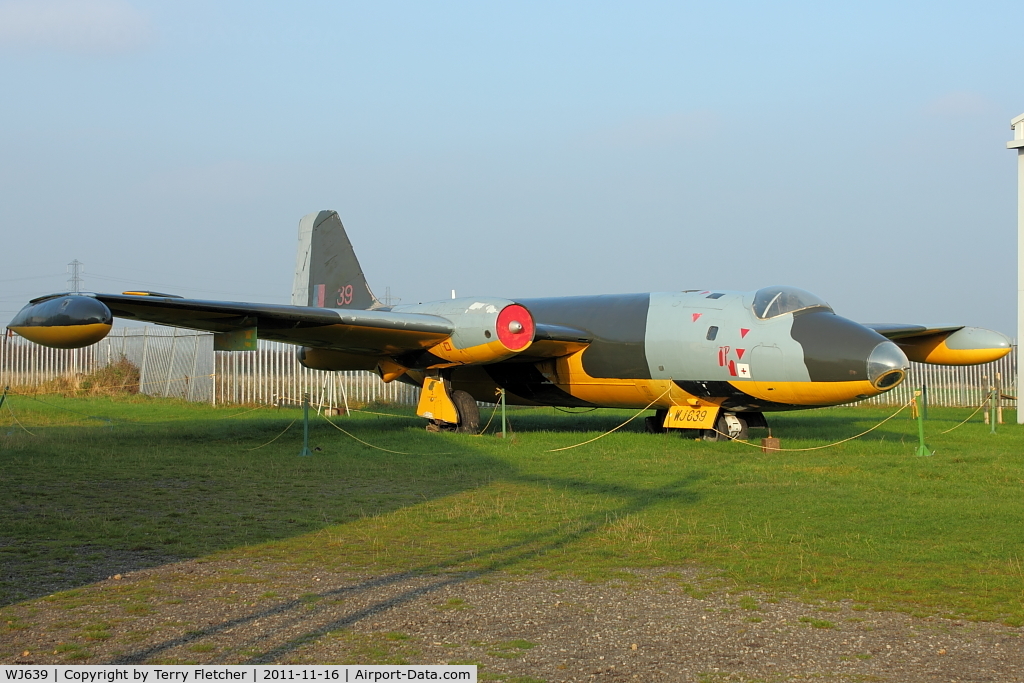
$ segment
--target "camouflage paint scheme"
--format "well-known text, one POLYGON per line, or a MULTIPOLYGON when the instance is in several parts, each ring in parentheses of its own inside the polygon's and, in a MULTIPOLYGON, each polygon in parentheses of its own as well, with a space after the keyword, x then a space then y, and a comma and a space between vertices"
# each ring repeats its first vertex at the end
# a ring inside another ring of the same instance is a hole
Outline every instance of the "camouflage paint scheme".
MULTIPOLYGON (((834 405, 864 399, 899 385, 911 359, 948 364, 971 364, 996 360, 1010 351, 1010 342, 997 332, 956 326, 937 328, 909 325, 862 325, 836 315, 823 300, 796 288, 777 287, 748 292, 709 290, 532 299, 466 298, 387 308, 372 295, 338 214, 325 210, 301 218, 292 306, 193 300, 157 293, 51 295, 31 301, 7 327, 40 344, 70 348, 93 343, 107 334, 114 316, 218 333, 219 348, 232 348, 235 339, 257 337, 299 345, 299 359, 308 367, 327 370, 376 370, 385 381, 398 380, 431 388, 430 400, 447 404, 453 392, 465 391, 478 401, 493 401, 501 388, 511 403, 568 407, 582 406, 690 410, 707 405, 758 424, 762 412, 834 405)), ((456 414, 450 404, 445 415, 456 414)))

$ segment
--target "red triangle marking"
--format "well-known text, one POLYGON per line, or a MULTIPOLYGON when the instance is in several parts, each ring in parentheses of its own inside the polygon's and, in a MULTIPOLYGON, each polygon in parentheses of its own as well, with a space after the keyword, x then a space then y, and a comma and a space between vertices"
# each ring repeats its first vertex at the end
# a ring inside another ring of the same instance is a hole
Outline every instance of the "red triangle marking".
POLYGON ((745 352, 745 349, 736 348, 736 353, 739 359, 743 359, 742 358, 745 352))
POLYGON ((699 313, 693 313, 692 316, 692 322, 696 322, 701 316, 703 314, 699 313))
POLYGON ((741 338, 745 338, 745 336, 749 333, 750 329, 740 328, 741 338))

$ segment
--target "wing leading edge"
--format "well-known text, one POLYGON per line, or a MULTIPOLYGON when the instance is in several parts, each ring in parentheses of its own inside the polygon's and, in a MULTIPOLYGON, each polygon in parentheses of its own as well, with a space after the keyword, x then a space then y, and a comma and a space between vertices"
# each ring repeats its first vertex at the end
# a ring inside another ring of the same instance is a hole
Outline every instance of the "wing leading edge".
POLYGON ((86 294, 78 296, 59 296, 36 300, 21 311, 9 325, 12 330, 32 341, 51 342, 54 327, 62 328, 69 348, 75 346, 71 331, 82 324, 95 325, 102 322, 99 303, 108 309, 106 324, 110 323, 109 316, 119 317, 177 327, 224 333, 255 328, 260 338, 303 346, 326 348, 363 355, 384 356, 425 349, 450 336, 455 328, 449 320, 437 315, 367 310, 314 308, 302 306, 197 300, 148 295, 120 294, 86 294), (54 315, 63 305, 63 310, 79 310, 74 318, 55 320, 54 315))

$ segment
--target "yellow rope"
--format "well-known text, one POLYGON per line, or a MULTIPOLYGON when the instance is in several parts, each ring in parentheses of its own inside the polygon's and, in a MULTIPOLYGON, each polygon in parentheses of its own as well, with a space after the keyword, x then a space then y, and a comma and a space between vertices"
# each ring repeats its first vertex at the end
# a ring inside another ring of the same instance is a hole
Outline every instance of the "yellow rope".
POLYGON ((228 419, 236 417, 258 410, 269 408, 269 406, 264 406, 260 405, 248 410, 243 411, 238 413, 226 416, 220 416, 215 419, 228 419))
MULTIPOLYGON (((940 435, 948 433, 960 427, 965 424, 988 404, 984 402, 979 406, 964 420, 955 426, 951 428, 940 433, 940 435)), ((992 416, 993 418, 996 416, 992 416)))
POLYGON ((358 442, 368 447, 390 453, 404 455, 448 455, 451 453, 431 453, 427 454, 421 453, 412 453, 396 451, 371 444, 357 437, 339 426, 332 421, 325 415, 321 415, 322 418, 334 427, 346 435, 358 442))
POLYGON ((269 445, 278 439, 291 428, 298 419, 296 418, 279 434, 275 437, 269 441, 261 445, 254 448, 244 450, 248 452, 254 451, 269 445))
POLYGON ((610 430, 598 436, 583 442, 569 446, 548 450, 544 452, 557 452, 571 449, 591 443, 600 439, 620 429, 633 420, 645 411, 649 409, 659 400, 670 392, 672 387, 670 386, 666 391, 652 401, 644 408, 639 411, 624 422, 610 430))
MULTIPOLYGON (((802 452, 819 450, 836 446, 861 437, 873 431, 895 417, 912 404, 914 400, 911 399, 894 413, 867 430, 854 436, 832 443, 820 446, 804 448, 787 449, 781 448, 771 448, 768 452, 802 452)), ((757 448, 762 448, 761 444, 756 444, 746 441, 733 438, 716 429, 712 430, 724 436, 733 442, 738 443, 757 448)))
POLYGON ((485 425, 476 436, 484 436, 492 421, 494 417, 499 406, 499 404, 495 403, 488 421, 485 425))
POLYGON ((7 408, 10 413, 12 418, 17 425, 23 430, 27 433, 33 436, 37 436, 26 428, 18 419, 10 405, 9 400, 5 404, 7 408))
MULTIPOLYGON (((118 389, 126 389, 137 386, 139 393, 143 392, 141 387, 161 384, 166 385, 169 381, 165 379, 156 379, 143 382, 136 382, 120 384, 97 386, 92 386, 87 389, 71 389, 47 391, 14 391, 7 395, 18 395, 28 397, 40 395, 64 395, 69 393, 82 392, 86 392, 95 390, 118 389)), ((213 374, 197 375, 171 379, 168 383, 188 382, 203 378, 215 378, 217 374, 213 374)), ((46 380, 43 384, 55 381, 62 378, 55 377, 49 380, 46 380)))
POLYGON ((417 416, 399 415, 369 411, 357 409, 349 409, 349 412, 357 412, 361 413, 377 415, 382 416, 394 417, 406 419, 421 419, 417 416))

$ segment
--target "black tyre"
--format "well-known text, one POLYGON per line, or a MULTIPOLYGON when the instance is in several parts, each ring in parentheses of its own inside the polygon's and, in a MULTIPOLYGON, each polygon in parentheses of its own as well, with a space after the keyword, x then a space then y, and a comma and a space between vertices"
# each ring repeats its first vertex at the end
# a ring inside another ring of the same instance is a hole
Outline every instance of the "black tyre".
POLYGON ((452 392, 451 398, 456 408, 459 418, 458 426, 456 431, 460 433, 477 434, 480 428, 480 418, 479 409, 476 402, 471 395, 464 391, 458 390, 452 392))
POLYGON ((666 428, 664 426, 664 422, 667 415, 667 410, 657 410, 653 416, 649 416, 645 418, 645 432, 647 433, 662 434, 667 432, 666 428))
POLYGON ((702 438, 706 441, 726 441, 735 439, 742 440, 748 439, 749 435, 749 430, 746 421, 738 416, 734 416, 736 421, 739 423, 738 430, 734 430, 730 434, 730 425, 725 415, 721 415, 716 422, 715 429, 703 430, 702 438))

